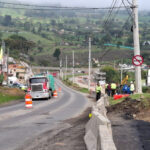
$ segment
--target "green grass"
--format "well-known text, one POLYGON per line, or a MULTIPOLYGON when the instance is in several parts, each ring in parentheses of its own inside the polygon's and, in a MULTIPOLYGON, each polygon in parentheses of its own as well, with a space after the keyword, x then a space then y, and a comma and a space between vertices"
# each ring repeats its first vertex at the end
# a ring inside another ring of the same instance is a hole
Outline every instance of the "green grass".
POLYGON ((23 96, 17 96, 5 95, 1 93, 0 94, 0 104, 6 103, 11 101, 23 99, 25 97, 23 96))
MULTIPOLYGON (((78 73, 80 74, 75 74, 75 77, 89 75, 85 73, 78 73)), ((74 77, 71 75, 67 75, 67 79, 68 78, 74 77)))
MULTIPOLYGON (((138 100, 139 99, 143 102, 145 106, 149 106, 148 99, 150 99, 150 93, 146 93, 142 94, 138 94, 130 95, 129 98, 138 100)), ((111 96, 109 99, 110 105, 114 105, 120 103, 124 100, 126 99, 124 98, 120 98, 122 99, 114 100, 111 96)))
POLYGON ((73 82, 67 79, 68 80, 63 80, 65 79, 62 80, 64 84, 74 89, 83 93, 89 93, 88 89, 86 88, 79 87, 77 84, 73 84, 73 82))
POLYGON ((12 9, 2 8, 0 10, 0 14, 3 15, 1 16, 10 15, 14 18, 20 17, 24 17, 24 10, 20 10, 16 9, 17 10, 12 9))
POLYGON ((89 93, 88 89, 86 88, 79 88, 79 91, 83 93, 89 93))

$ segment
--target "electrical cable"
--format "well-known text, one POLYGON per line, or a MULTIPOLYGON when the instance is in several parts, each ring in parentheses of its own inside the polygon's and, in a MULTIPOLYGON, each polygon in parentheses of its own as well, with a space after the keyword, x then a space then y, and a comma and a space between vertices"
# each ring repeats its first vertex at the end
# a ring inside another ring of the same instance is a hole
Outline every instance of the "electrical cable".
MULTIPOLYGON (((28 7, 34 7, 36 8, 31 8, 30 9, 37 10, 41 10, 41 7, 42 9, 43 10, 48 10, 53 8, 54 9, 66 9, 73 10, 71 9, 75 10, 79 10, 77 9, 82 10, 86 9, 84 10, 96 9, 103 9, 101 10, 105 9, 103 10, 107 9, 110 9, 110 7, 98 7, 100 8, 96 7, 69 7, 55 6, 47 6, 37 5, 23 4, 12 3, 0 2, 0 4, 10 5, 15 6, 26 6, 24 7, 16 7, 14 8, 21 9, 26 9, 24 8, 29 9, 29 8, 25 8, 28 7), (43 8, 47 8, 45 9, 43 9, 43 8)), ((8 8, 6 7, 10 8, 10 6, 1 6, 1 8, 3 7, 6 8, 4 7, 8 8)), ((113 9, 118 9, 118 7, 113 7, 113 9)), ((123 6, 121 6, 121 8, 126 8, 123 6)))
POLYGON ((126 5, 124 1, 125 0, 122 0, 122 2, 128 13, 131 18, 133 19, 132 15, 132 11, 131 13, 129 9, 131 9, 127 6, 126 5))
POLYGON ((116 17, 119 12, 120 8, 122 4, 122 0, 119 8, 118 8, 112 17, 109 22, 111 22, 114 18, 114 21, 116 17))
POLYGON ((128 0, 127 0, 128 4, 132 6, 133 4, 128 0))
POLYGON ((118 0, 113 0, 112 5, 108 13, 108 17, 107 18, 104 22, 103 26, 107 26, 106 25, 108 22, 109 18, 110 18, 116 4, 118 0))

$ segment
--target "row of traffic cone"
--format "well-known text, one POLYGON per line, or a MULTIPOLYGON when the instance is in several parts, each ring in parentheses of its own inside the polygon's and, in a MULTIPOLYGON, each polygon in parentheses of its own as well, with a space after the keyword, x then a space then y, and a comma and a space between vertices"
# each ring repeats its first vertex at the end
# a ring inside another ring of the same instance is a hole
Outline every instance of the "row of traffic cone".
MULTIPOLYGON (((32 97, 28 92, 25 96, 25 107, 28 108, 32 108, 33 107, 32 102, 32 97)), ((53 97, 56 98, 58 97, 57 91, 56 89, 53 93, 53 97)), ((61 88, 59 88, 58 91, 61 92, 61 88)))

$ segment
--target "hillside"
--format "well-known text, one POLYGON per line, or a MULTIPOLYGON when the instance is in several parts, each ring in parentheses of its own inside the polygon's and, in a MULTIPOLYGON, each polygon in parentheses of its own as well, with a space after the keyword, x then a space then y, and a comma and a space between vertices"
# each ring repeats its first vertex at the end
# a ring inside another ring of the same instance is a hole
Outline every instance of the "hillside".
MULTIPOLYGON (((70 61, 69 63, 71 66, 72 53, 73 49, 75 51, 76 65, 82 65, 86 66, 88 58, 88 37, 91 36, 92 38, 92 58, 97 59, 101 62, 106 61, 111 61, 116 60, 118 63, 124 57, 126 62, 130 62, 133 54, 133 50, 129 50, 124 48, 120 48, 119 45, 132 46, 133 44, 131 28, 131 21, 129 21, 127 12, 123 11, 120 11, 117 16, 108 23, 107 26, 104 26, 104 21, 106 17, 107 12, 98 10, 57 10, 51 10, 47 11, 19 9, 11 9, 1 8, 0 13, 0 38, 6 41, 11 41, 11 46, 9 42, 7 42, 8 46, 11 50, 11 55, 13 55, 25 52, 30 58, 31 63, 37 65, 50 65, 59 66, 59 59, 53 57, 53 54, 57 48, 61 53, 60 57, 64 60, 66 55, 68 55, 70 61), (22 48, 17 45, 14 46, 14 42, 11 38, 12 34, 17 36, 25 38, 26 42, 22 43, 24 44, 28 43, 26 51, 22 48), (105 43, 109 43, 116 44, 116 47, 112 47, 104 46, 105 43), (30 42, 33 45, 29 45, 30 42)), ((150 45, 146 44, 142 45, 145 41, 149 41, 150 37, 149 35, 144 33, 150 33, 150 21, 148 20, 149 12, 140 12, 140 32, 141 48, 147 61, 149 61, 147 55, 150 45)))

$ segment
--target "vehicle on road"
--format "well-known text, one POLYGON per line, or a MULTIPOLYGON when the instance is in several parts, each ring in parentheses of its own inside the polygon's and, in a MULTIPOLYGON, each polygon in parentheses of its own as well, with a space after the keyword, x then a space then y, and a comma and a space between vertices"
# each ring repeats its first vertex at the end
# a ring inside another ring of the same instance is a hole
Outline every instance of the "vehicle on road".
POLYGON ((29 89, 28 87, 28 91, 31 95, 33 100, 34 99, 48 99, 52 97, 52 93, 54 89, 54 85, 53 84, 53 88, 52 90, 51 83, 50 85, 52 79, 50 80, 51 79, 46 76, 38 75, 39 76, 35 76, 29 79, 28 85, 29 89))

